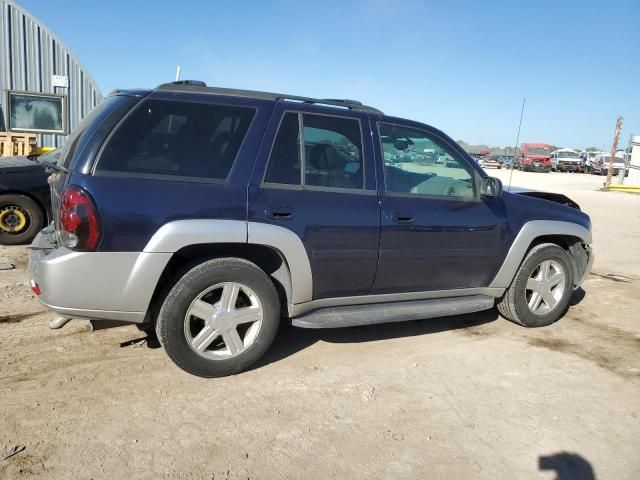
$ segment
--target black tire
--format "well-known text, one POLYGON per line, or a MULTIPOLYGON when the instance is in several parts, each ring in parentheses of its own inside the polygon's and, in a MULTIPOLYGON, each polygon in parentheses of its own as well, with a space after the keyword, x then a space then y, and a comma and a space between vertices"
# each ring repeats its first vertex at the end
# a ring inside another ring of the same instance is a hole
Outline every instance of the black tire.
POLYGON ((44 216, 41 208, 36 202, 27 196, 16 194, 7 194, 5 195, 0 195, 0 223, 0 244, 7 245, 17 245, 30 243, 44 226, 44 216), (23 227, 15 231, 9 231, 17 226, 13 223, 17 221, 21 223, 25 223, 23 227))
POLYGON ((555 244, 545 243, 536 246, 529 251, 517 272, 510 286, 496 305, 501 315, 508 320, 523 326, 531 328, 547 326, 559 320, 566 312, 572 295, 573 279, 573 268, 571 260, 565 250, 555 244), (561 264, 565 273, 563 295, 554 308, 546 314, 542 315, 534 313, 529 309, 526 299, 526 285, 529 278, 539 264, 545 260, 554 260, 561 264))
POLYGON ((160 310, 156 324, 156 333, 161 344, 173 362, 179 367, 187 372, 197 376, 210 378, 231 375, 243 371, 259 359, 273 342, 280 323, 280 302, 275 286, 269 277, 256 265, 246 260, 238 258, 219 258, 203 262, 186 271, 177 281, 166 297, 160 310), (242 351, 229 358, 219 359, 205 358, 191 347, 185 333, 185 318, 187 311, 194 300, 209 287, 225 282, 238 282, 250 288, 259 300, 263 311, 262 323, 253 342, 242 351))

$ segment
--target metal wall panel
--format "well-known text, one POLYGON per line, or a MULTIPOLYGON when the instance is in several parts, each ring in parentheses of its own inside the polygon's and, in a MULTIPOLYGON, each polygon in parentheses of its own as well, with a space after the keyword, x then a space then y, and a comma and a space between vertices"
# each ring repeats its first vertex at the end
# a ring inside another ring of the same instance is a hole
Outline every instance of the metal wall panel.
MULTIPOLYGON (((0 0, 0 108, 6 121, 6 111, 4 110, 5 94, 7 90, 19 90, 33 92, 63 94, 67 95, 67 124, 70 131, 104 98, 95 82, 78 60, 50 30, 12 0, 0 0), (66 75, 69 80, 69 88, 52 87, 51 75, 66 75)), ((39 135, 38 144, 44 146, 60 146, 65 142, 66 136, 43 134, 39 135)))

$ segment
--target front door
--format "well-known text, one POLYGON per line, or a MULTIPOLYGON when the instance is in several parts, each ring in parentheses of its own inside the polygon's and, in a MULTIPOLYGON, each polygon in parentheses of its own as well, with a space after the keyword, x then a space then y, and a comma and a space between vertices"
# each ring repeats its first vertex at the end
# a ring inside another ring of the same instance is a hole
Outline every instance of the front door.
POLYGON ((381 195, 382 215, 381 245, 379 266, 372 294, 433 291, 482 287, 487 286, 498 268, 503 256, 505 214, 502 199, 483 199, 478 192, 479 173, 445 136, 435 130, 407 122, 407 124, 378 123, 373 135, 377 140, 380 174, 384 179, 384 190, 381 195))
POLYGON ((303 106, 287 110, 287 104, 277 104, 263 142, 249 190, 249 221, 269 223, 292 230, 302 240, 311 265, 313 280, 313 299, 367 294, 372 286, 377 266, 380 231, 380 212, 376 190, 371 138, 366 114, 350 111, 340 115, 324 113, 326 109, 303 106))

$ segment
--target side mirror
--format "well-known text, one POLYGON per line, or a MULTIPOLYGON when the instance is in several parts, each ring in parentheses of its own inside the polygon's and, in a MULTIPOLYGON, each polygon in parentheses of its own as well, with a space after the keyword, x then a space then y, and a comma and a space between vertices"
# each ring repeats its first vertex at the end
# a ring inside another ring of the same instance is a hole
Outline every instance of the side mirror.
POLYGON ((498 198, 502 196, 503 190, 503 186, 501 180, 497 178, 493 177, 487 177, 482 179, 480 190, 481 196, 491 198, 498 198))
POLYGON ((401 151, 406 150, 409 146, 409 142, 406 140, 401 139, 397 139, 394 143, 394 148, 401 151))

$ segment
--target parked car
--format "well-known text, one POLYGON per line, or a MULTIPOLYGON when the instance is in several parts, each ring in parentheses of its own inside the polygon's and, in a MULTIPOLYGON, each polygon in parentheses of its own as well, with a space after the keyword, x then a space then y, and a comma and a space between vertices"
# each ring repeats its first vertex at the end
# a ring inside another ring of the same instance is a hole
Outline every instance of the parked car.
POLYGON ((541 143, 523 143, 520 148, 520 151, 518 157, 518 168, 524 171, 536 171, 549 172, 551 169, 551 158, 549 145, 541 143))
POLYGON ((483 168, 495 168, 500 169, 502 168, 502 164, 499 160, 497 156, 489 155, 491 156, 485 156, 480 159, 478 163, 483 168))
POLYGON ((564 172, 582 172, 582 161, 578 152, 572 149, 563 148, 553 151, 551 154, 551 167, 553 171, 564 172))
POLYGON ((503 155, 501 156, 502 166, 507 169, 510 169, 514 167, 515 156, 511 155, 503 155))
POLYGON ((47 180, 48 174, 45 169, 45 165, 49 162, 55 163, 59 154, 57 150, 40 156, 37 162, 35 157, 17 156, 0 158, 0 244, 6 245, 27 244, 31 242, 37 234, 52 218, 51 213, 50 190, 47 180))
POLYGON ((70 136, 61 154, 60 168, 50 179, 55 222, 38 234, 30 254, 30 285, 40 302, 63 317, 129 321, 154 330, 170 358, 182 369, 205 378, 241 372, 261 357, 272 343, 282 317, 301 328, 331 328, 463 314, 497 307, 505 318, 527 327, 547 326, 563 316, 573 292, 589 272, 592 260, 590 219, 585 213, 548 194, 527 195, 503 192, 501 181, 490 177, 448 135, 425 124, 386 115, 358 102, 206 87, 201 81, 164 84, 153 90, 117 91, 103 101, 70 136), (432 148, 443 161, 429 165, 417 160, 432 148), (338 146, 346 147, 356 155, 343 155, 338 146))
MULTIPOLYGON (((610 160, 611 156, 610 153, 600 153, 595 158, 592 163, 591 173, 598 175, 607 175, 610 165, 610 160)), ((625 177, 629 175, 629 165, 623 157, 615 156, 613 165, 612 174, 613 176, 617 176, 620 170, 624 170, 625 177)))

